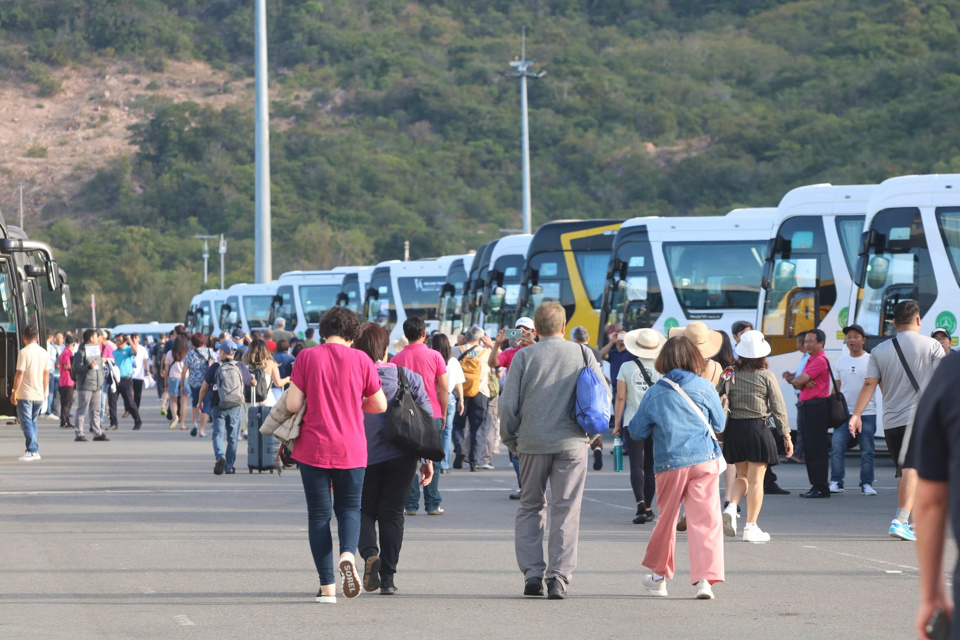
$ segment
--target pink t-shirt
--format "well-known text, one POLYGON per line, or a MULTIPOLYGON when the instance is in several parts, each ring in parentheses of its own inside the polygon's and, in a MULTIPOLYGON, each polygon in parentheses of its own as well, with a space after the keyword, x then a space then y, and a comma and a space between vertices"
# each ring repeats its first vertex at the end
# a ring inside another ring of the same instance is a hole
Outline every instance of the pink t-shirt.
POLYGON ((425 389, 433 410, 433 415, 435 419, 443 418, 446 402, 441 406, 438 396, 438 378, 447 373, 446 364, 439 352, 427 347, 425 343, 406 345, 390 362, 404 367, 420 375, 424 382, 425 389))
POLYGON ((65 387, 71 387, 76 385, 72 377, 72 361, 74 352, 67 348, 66 346, 58 358, 58 360, 60 367, 60 386, 65 387))
POLYGON ((367 467, 367 447, 362 408, 362 398, 374 395, 382 386, 374 364, 363 351, 338 344, 325 344, 302 350, 296 358, 290 381, 305 393, 306 408, 300 434, 295 443, 292 457, 299 462, 315 467, 335 469, 351 469, 367 467))
POLYGON ((515 347, 504 350, 498 354, 498 365, 508 371, 512 363, 514 357, 519 349, 515 347))
POLYGON ((820 398, 825 398, 830 395, 831 383, 828 367, 826 353, 822 351, 815 356, 809 358, 803 369, 803 373, 809 376, 816 386, 812 388, 802 388, 798 400, 803 401, 820 398))

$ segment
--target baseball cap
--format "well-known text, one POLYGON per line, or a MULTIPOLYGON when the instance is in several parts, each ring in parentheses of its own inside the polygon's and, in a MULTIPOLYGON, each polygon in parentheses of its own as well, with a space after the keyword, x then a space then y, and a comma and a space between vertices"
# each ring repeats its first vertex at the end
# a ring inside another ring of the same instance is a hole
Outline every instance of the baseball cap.
POLYGON ((244 337, 244 332, 239 328, 234 328, 231 333, 231 337, 235 340, 242 340, 244 337))
POLYGON ((218 349, 232 355, 237 350, 237 345, 233 342, 229 340, 224 340, 218 345, 218 349))
POLYGON ((859 332, 861 336, 866 337, 865 331, 861 325, 855 323, 843 328, 843 334, 846 335, 849 331, 853 330, 859 332))
POLYGON ((941 327, 937 327, 931 334, 931 337, 935 337, 937 333, 943 333, 947 338, 951 338, 952 337, 950 333, 947 329, 941 327))
POLYGON ((517 319, 515 324, 515 328, 526 328, 530 330, 535 330, 535 326, 533 320, 528 317, 521 317, 517 319))

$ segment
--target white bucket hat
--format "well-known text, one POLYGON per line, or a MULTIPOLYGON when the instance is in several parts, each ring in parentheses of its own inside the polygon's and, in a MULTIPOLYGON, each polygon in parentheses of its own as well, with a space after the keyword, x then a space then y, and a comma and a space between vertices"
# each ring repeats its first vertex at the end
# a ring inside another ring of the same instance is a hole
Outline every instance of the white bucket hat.
POLYGON ((686 327, 675 327, 670 329, 669 333, 669 337, 685 336, 697 347, 703 357, 708 359, 714 357, 720 350, 722 345, 723 339, 722 335, 717 331, 709 329, 706 324, 700 321, 694 321, 689 323, 686 327))
POLYGON ((758 358, 762 358, 768 356, 772 350, 771 346, 762 333, 758 330, 749 330, 740 335, 741 342, 735 346, 735 352, 738 357, 751 359, 758 358))
POLYGON ((653 359, 657 358, 667 339, 661 333, 653 329, 647 328, 642 328, 627 333, 624 338, 624 343, 627 350, 634 355, 641 358, 653 359))

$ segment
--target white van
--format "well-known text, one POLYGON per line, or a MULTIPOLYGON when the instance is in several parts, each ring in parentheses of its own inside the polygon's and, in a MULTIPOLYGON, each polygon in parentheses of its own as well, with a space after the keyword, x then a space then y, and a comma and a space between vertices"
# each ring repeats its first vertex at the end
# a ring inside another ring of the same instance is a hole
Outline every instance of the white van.
POLYGON ((184 324, 190 333, 201 333, 205 335, 217 335, 221 332, 220 325, 220 315, 221 309, 228 296, 227 290, 211 289, 194 296, 185 317, 184 324))
POLYGON ((533 238, 533 234, 521 234, 502 237, 495 245, 490 255, 490 261, 481 295, 483 314, 483 328, 488 336, 496 337, 501 328, 513 328, 516 320, 519 316, 518 307, 527 252, 533 238))
POLYGON ((277 288, 277 281, 265 284, 253 284, 241 283, 231 286, 227 291, 227 297, 221 308, 219 325, 222 331, 230 331, 238 327, 247 333, 253 330, 261 330, 269 327, 272 307, 277 288))
POLYGON ((309 328, 317 329, 321 317, 325 311, 337 305, 338 297, 341 290, 344 274, 331 271, 295 271, 282 274, 277 281, 277 288, 269 320, 272 325, 279 316, 286 320, 286 329, 304 339, 304 332, 309 328))
POLYGON ((340 293, 337 299, 337 305, 347 307, 354 311, 358 316, 362 317, 366 290, 367 290, 374 267, 370 266, 353 266, 349 267, 337 267, 331 271, 343 274, 340 293))
POLYGON ((117 325, 108 331, 112 337, 120 334, 129 335, 135 333, 140 335, 141 344, 147 344, 148 338, 154 342, 158 341, 161 335, 169 336, 178 323, 160 323, 155 321, 148 323, 134 323, 117 325))

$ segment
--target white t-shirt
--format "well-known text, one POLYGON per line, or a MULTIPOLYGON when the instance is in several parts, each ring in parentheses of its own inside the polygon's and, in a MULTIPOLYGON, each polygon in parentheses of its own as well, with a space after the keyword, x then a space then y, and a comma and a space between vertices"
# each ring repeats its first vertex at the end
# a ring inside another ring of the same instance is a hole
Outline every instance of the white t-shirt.
POLYGON ((452 357, 447 361, 448 394, 452 393, 457 384, 462 384, 465 380, 462 368, 457 358, 452 357))
POLYGON ((49 369, 49 356, 45 348, 36 343, 31 343, 22 349, 18 355, 16 371, 24 373, 18 395, 19 399, 30 401, 45 401, 44 385, 49 369))
MULTIPOLYGON (((867 374, 868 365, 870 361, 870 355, 865 352, 856 358, 847 354, 841 355, 836 364, 835 371, 841 391, 846 399, 850 413, 853 414, 859 394, 867 374)), ((863 413, 867 415, 876 415, 876 391, 863 413)))
MULTIPOLYGON (((626 428, 637 411, 644 395, 648 389, 645 379, 634 361, 624 362, 619 371, 617 380, 625 382, 627 393, 622 418, 622 426, 626 428)), ((654 369, 654 360, 641 358, 640 360, 649 376, 651 383, 655 384, 662 376, 654 369)))
POLYGON ((141 344, 138 349, 138 353, 133 356, 133 372, 132 377, 136 380, 144 380, 149 369, 149 364, 150 358, 149 349, 145 346, 141 344))

